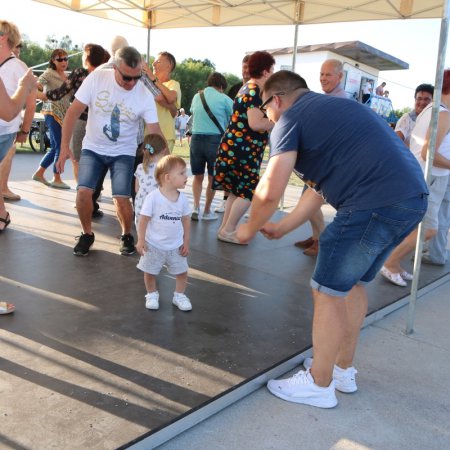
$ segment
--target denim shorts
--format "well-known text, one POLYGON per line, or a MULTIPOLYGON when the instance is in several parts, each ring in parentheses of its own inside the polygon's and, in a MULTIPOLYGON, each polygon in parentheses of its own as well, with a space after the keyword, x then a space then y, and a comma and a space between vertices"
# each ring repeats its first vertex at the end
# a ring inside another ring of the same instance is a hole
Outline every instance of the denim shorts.
POLYGON ((86 149, 82 149, 79 165, 78 184, 78 188, 85 188, 95 190, 99 179, 109 170, 111 178, 112 194, 113 197, 131 197, 131 184, 134 172, 134 163, 135 157, 127 155, 113 156, 115 157, 101 155, 86 149))
POLYGON ((159 249, 152 246, 147 243, 147 250, 140 259, 136 267, 144 272, 155 276, 159 274, 163 266, 166 266, 168 273, 176 276, 184 273, 188 271, 187 257, 181 255, 179 248, 168 251, 159 249))
POLYGON ((219 147, 221 139, 221 135, 217 134, 213 135, 199 134, 193 134, 191 138, 190 149, 190 158, 191 170, 193 175, 203 175, 205 171, 205 166, 207 167, 208 175, 213 177, 214 173, 214 168, 216 159, 217 151, 219 147))
POLYGON ((8 134, 0 135, 0 162, 2 161, 7 154, 9 150, 13 144, 15 139, 17 135, 17 133, 10 133, 8 134))
POLYGON ((371 210, 338 212, 333 221, 321 234, 319 242, 319 251, 315 269, 311 281, 311 288, 333 296, 345 296, 357 284, 366 284, 374 279, 392 250, 412 232, 423 218, 427 208, 427 195, 424 194, 392 205, 371 210))

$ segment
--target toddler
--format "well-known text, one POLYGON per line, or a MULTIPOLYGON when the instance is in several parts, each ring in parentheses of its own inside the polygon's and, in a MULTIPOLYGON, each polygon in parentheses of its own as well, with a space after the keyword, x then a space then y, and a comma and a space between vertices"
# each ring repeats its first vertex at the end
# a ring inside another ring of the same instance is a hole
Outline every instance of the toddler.
POLYGON ((147 292, 145 305, 147 309, 155 310, 159 309, 159 293, 156 288, 156 277, 162 268, 165 264, 169 273, 176 276, 176 284, 172 303, 182 311, 189 311, 193 309, 188 297, 184 294, 187 283, 187 274, 188 268, 187 257, 189 250, 190 226, 190 207, 186 197, 179 189, 183 189, 187 183, 186 162, 177 155, 168 155, 163 157, 158 161, 155 172, 155 178, 159 187, 148 194, 143 203, 140 213, 138 225, 138 241, 135 247, 141 256, 137 267, 144 272, 144 281, 147 292))
POLYGON ((134 203, 135 213, 135 220, 136 226, 138 225, 139 217, 144 200, 149 193, 157 188, 157 182, 154 175, 157 162, 166 154, 168 154, 166 143, 162 136, 157 134, 149 134, 144 138, 143 147, 143 162, 137 166, 135 173, 135 187, 136 195, 134 203))

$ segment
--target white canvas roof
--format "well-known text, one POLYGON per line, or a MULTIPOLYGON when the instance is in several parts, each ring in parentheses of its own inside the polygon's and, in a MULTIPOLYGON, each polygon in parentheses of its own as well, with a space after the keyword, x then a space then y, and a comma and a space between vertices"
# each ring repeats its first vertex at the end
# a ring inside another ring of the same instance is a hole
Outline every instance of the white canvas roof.
POLYGON ((255 0, 60 0, 34 0, 36 1, 98 17, 153 29, 220 26, 277 25, 309 24, 372 20, 440 18, 443 14, 443 0, 304 0, 277 0, 273 1, 255 0))

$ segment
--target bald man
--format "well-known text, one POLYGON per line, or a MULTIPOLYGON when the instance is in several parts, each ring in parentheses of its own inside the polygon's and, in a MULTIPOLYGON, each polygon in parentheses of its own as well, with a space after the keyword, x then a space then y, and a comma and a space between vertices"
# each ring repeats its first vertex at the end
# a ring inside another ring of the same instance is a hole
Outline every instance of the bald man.
MULTIPOLYGON (((320 72, 320 81, 324 94, 336 97, 347 98, 348 97, 344 89, 342 88, 341 83, 344 74, 342 62, 336 59, 328 59, 323 62, 320 72)), ((308 256, 317 256, 318 252, 318 242, 320 235, 324 228, 324 217, 322 211, 319 209, 315 214, 311 216, 310 221, 312 232, 312 236, 307 239, 302 241, 298 241, 294 244, 296 247, 304 249, 303 253, 308 256)))

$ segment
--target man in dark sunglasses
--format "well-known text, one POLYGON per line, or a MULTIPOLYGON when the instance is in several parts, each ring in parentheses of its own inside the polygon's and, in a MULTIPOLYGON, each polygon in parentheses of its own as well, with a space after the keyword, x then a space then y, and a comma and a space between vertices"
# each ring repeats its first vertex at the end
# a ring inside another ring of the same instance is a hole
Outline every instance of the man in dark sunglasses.
POLYGON ((76 121, 88 105, 89 110, 85 136, 79 166, 77 197, 76 204, 82 230, 73 251, 76 256, 87 256, 95 238, 92 229, 92 214, 93 210, 92 195, 109 169, 111 175, 112 193, 122 231, 120 249, 121 255, 130 255, 135 252, 134 239, 131 233, 133 214, 132 205, 130 201, 136 146, 136 139, 140 121, 144 120, 149 133, 162 135, 158 120, 154 98, 148 89, 137 81, 141 78, 142 64, 141 54, 132 47, 123 47, 116 52, 113 69, 96 70, 87 77, 75 95, 75 99, 67 112, 63 125, 60 157, 57 162, 58 170, 63 171, 65 162, 71 155, 69 144, 76 121))
POLYGON ((287 401, 330 409, 338 404, 334 389, 347 393, 355 392, 357 388, 353 360, 361 327, 368 309, 368 300, 364 285, 373 280, 394 248, 415 229, 426 211, 428 191, 421 168, 414 156, 378 115, 365 105, 350 99, 338 98, 309 91, 304 79, 294 72, 280 71, 271 76, 265 83, 263 95, 264 105, 268 116, 275 124, 270 136, 270 159, 267 167, 255 190, 249 220, 237 229, 237 239, 246 244, 260 231, 267 239, 278 239, 306 222, 322 206, 324 198, 337 210, 336 216, 320 236, 316 266, 310 282, 314 304, 313 327, 313 344, 314 358, 305 359, 302 369, 290 379, 269 381, 267 387, 272 394, 287 401), (292 172, 298 175, 309 187, 300 198, 295 209, 276 223, 268 222, 275 211, 292 172))

